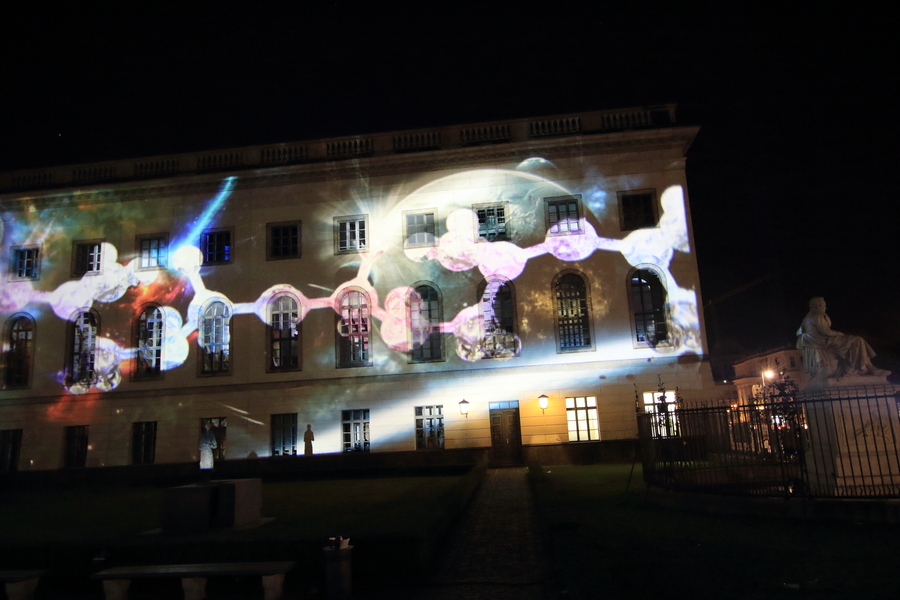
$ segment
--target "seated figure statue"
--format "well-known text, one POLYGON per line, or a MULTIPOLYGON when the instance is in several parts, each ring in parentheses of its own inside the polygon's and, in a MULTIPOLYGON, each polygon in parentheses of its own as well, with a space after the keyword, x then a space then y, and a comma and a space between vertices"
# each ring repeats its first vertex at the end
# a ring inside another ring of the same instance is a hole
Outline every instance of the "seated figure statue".
POLYGON ((831 329, 831 321, 826 312, 826 303, 822 297, 814 297, 809 302, 810 309, 797 332, 797 348, 803 352, 804 369, 812 382, 824 383, 828 378, 838 378, 855 375, 887 376, 891 372, 875 368, 870 360, 876 355, 869 344, 862 337, 840 333, 831 329))

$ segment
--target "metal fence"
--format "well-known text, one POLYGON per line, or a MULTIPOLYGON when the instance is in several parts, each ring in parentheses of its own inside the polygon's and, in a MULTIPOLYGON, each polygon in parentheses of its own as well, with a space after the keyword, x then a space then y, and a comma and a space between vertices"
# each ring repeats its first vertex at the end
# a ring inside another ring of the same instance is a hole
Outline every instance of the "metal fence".
POLYGON ((880 388, 849 388, 812 395, 770 396, 748 405, 684 407, 682 403, 665 403, 639 407, 638 422, 644 478, 648 485, 670 490, 744 495, 867 498, 900 497, 900 396, 891 385, 880 388))

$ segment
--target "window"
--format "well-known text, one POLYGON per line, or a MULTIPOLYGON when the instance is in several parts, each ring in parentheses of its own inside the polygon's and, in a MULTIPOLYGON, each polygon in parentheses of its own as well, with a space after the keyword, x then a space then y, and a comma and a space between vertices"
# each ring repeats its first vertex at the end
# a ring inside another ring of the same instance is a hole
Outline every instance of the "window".
POLYGON ((795 368, 796 366, 796 362, 795 357, 791 356, 790 358, 789 356, 790 366, 791 368, 795 368))
POLYGON ((157 378, 161 373, 164 319, 162 309, 152 306, 145 309, 138 318, 137 329, 137 348, 135 378, 157 378))
POLYGON ((647 269, 635 270, 631 277, 631 298, 635 330, 635 341, 640 344, 645 344, 652 347, 668 340, 666 313, 666 293, 658 275, 652 271, 647 269))
POLYGON ((483 319, 485 335, 482 353, 483 358, 507 358, 519 355, 519 343, 514 331, 514 305, 512 289, 507 281, 493 279, 484 283, 484 290, 480 296, 480 312, 483 319))
POLYGON ((620 211, 620 222, 622 231, 629 231, 643 228, 658 227, 658 218, 656 196, 655 190, 638 190, 636 191, 618 192, 620 211))
POLYGON ((418 212, 416 213, 405 213, 405 229, 406 235, 405 247, 427 246, 431 246, 435 244, 436 235, 435 212, 418 212))
POLYGON ((64 466, 71 468, 84 467, 86 464, 86 456, 89 448, 88 443, 88 425, 70 426, 65 428, 65 445, 64 466))
POLYGON ((411 338, 411 361, 416 362, 425 362, 442 360, 442 338, 440 326, 441 319, 440 302, 437 290, 429 285, 418 285, 410 296, 410 323, 409 327, 411 338))
POLYGON ((371 366, 369 342, 369 306, 367 296, 362 292, 350 290, 341 297, 341 309, 339 329, 339 355, 338 362, 340 367, 371 366))
POLYGON ((202 418, 200 424, 200 435, 202 436, 206 429, 208 423, 210 426, 210 430, 214 435, 216 442, 216 448, 212 448, 213 461, 224 460, 226 456, 226 441, 227 417, 219 417, 217 418, 202 418))
POLYGON ((267 225, 267 260, 277 260, 295 258, 300 257, 300 221, 296 222, 271 223, 267 225))
POLYGON ((82 276, 86 274, 95 274, 100 273, 102 264, 101 259, 102 245, 102 241, 91 241, 87 242, 76 242, 74 252, 74 259, 73 276, 82 276))
POLYGON ((580 196, 567 196, 563 197, 546 198, 548 213, 548 225, 549 235, 564 235, 579 234, 583 231, 580 226, 579 211, 580 196))
POLYGON ((132 464, 136 465, 147 464, 153 464, 155 459, 155 453, 157 422, 137 422, 133 423, 132 440, 132 464))
POLYGON ((358 409, 354 410, 342 410, 342 448, 343 452, 368 452, 370 449, 370 434, 369 409, 358 409))
POLYGON ((285 371, 300 369, 299 329, 299 321, 298 304, 294 298, 285 294, 272 300, 269 306, 270 314, 270 323, 269 327, 270 335, 270 354, 269 371, 285 371))
POLYGON ((77 314, 71 329, 72 333, 71 358, 69 365, 69 384, 93 385, 95 379, 96 341, 98 326, 98 319, 94 313, 87 311, 77 314))
POLYGON ((231 262, 232 258, 232 234, 230 230, 217 230, 204 232, 201 237, 201 249, 204 265, 219 264, 227 264, 231 262))
POLYGON ((217 374, 228 373, 230 369, 230 328, 231 308, 222 301, 212 301, 203 309, 199 335, 200 348, 202 357, 202 374, 217 374))
POLYGON ((139 269, 158 269, 165 268, 167 264, 167 236, 164 234, 155 234, 151 235, 138 237, 139 255, 139 269))
POLYGON ((354 216, 334 218, 335 230, 335 250, 338 254, 343 253, 364 252, 367 248, 367 215, 356 215, 354 216))
POLYGON ((567 397, 566 401, 568 432, 568 441, 595 441, 600 439, 599 430, 596 397, 590 396, 588 397, 567 397))
POLYGON ((643 395, 644 411, 651 414, 651 432, 653 438, 667 438, 679 436, 679 430, 676 411, 676 395, 674 391, 665 392, 645 392, 643 395))
POLYGON ((29 384, 32 362, 34 342, 34 322, 29 316, 15 316, 9 321, 6 341, 8 345, 5 349, 4 358, 4 387, 23 387, 29 384))
POLYGON ((559 349, 562 352, 592 348, 591 329, 586 282, 580 275, 569 273, 558 277, 555 284, 555 293, 557 313, 557 325, 559 349))
POLYGON ((40 270, 39 251, 39 247, 24 247, 20 248, 13 248, 12 253, 13 260, 11 269, 12 279, 38 279, 40 270))
POLYGON ((415 423, 416 445, 416 450, 429 449, 444 449, 444 430, 443 407, 439 405, 437 406, 429 406, 415 407, 415 423))
POLYGON ((508 208, 506 204, 493 204, 491 205, 479 205, 473 206, 473 210, 476 214, 478 223, 478 235, 479 241, 500 241, 509 239, 508 228, 508 208))
POLYGON ((7 472, 14 472, 18 470, 18 463, 21 449, 22 429, 0 430, 0 473, 7 472))
POLYGON ((288 456, 297 455, 298 417, 296 413, 278 414, 271 416, 271 424, 272 456, 288 456))

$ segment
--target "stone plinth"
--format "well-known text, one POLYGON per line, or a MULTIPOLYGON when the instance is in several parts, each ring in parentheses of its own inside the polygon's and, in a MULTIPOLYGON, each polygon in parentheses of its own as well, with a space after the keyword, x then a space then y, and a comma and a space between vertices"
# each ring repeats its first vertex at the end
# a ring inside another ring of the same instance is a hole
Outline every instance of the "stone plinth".
POLYGON ((252 524, 259 521, 261 517, 261 479, 241 479, 201 483, 167 489, 165 493, 162 527, 163 531, 175 533, 194 533, 216 528, 237 527, 252 524))

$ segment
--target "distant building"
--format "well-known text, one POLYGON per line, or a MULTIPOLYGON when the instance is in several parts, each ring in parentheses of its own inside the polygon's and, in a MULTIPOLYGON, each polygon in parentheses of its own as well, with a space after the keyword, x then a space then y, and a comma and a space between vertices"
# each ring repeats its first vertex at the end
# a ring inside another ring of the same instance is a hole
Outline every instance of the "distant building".
POLYGON ((208 426, 217 435, 216 460, 303 454, 303 431, 312 424, 315 453, 425 451, 488 447, 495 462, 520 461, 524 448, 635 438, 635 395, 656 391, 659 380, 688 394, 713 388, 706 352, 683 157, 698 128, 675 125, 673 105, 309 141, 0 174, 2 238, 0 445, 4 470, 198 461, 200 433, 208 426))
POLYGON ((787 345, 776 349, 758 353, 744 359, 734 365, 735 374, 734 383, 740 404, 748 404, 753 397, 757 394, 763 385, 787 378, 793 380, 800 389, 805 386, 807 379, 803 364, 802 352, 792 345, 787 345))

